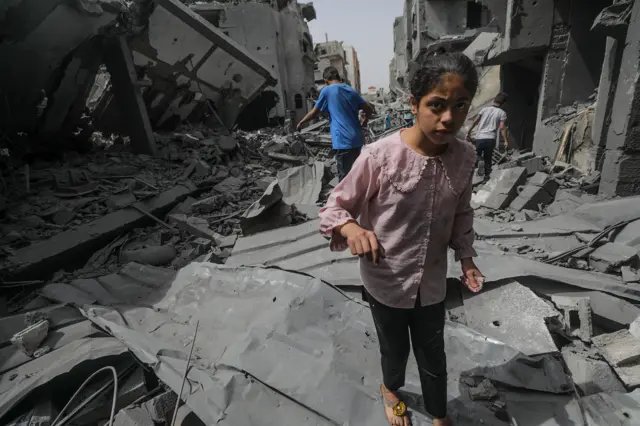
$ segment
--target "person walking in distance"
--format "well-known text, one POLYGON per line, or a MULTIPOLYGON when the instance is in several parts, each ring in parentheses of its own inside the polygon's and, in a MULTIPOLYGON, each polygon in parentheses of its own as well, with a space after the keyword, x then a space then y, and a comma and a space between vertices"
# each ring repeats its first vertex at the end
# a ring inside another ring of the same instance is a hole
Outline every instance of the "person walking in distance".
POLYGON ((463 283, 473 292, 479 292, 485 279, 472 259, 477 255, 474 249, 473 209, 470 204, 476 155, 473 146, 455 137, 464 122, 478 85, 478 76, 473 62, 460 52, 428 58, 411 80, 411 109, 416 120, 413 125, 365 147, 348 175, 333 190, 326 204, 320 211, 320 233, 331 240, 330 247, 332 251, 349 250, 360 258, 360 271, 363 284, 363 297, 370 305, 381 353, 382 383, 380 390, 387 420, 392 426, 406 426, 410 424, 406 406, 397 391, 405 385, 405 372, 411 345, 417 362, 425 407, 437 426, 450 425, 447 410, 447 375, 444 339, 446 282, 448 248, 453 249, 462 269, 463 283))
POLYGON ((329 67, 324 70, 323 76, 326 85, 321 91, 314 108, 301 120, 297 126, 298 131, 302 129, 303 124, 318 116, 322 112, 328 112, 330 121, 330 131, 332 139, 332 148, 335 153, 339 180, 343 180, 350 170, 353 164, 358 157, 365 142, 365 136, 359 116, 359 111, 363 110, 367 118, 374 114, 374 110, 362 97, 357 91, 350 86, 342 83, 338 70, 334 67, 329 67))
POLYGON ((469 129, 466 138, 469 141, 475 143, 478 159, 482 158, 484 162, 484 179, 488 180, 492 171, 492 158, 498 136, 498 130, 502 134, 505 150, 508 146, 508 138, 506 125, 507 119, 507 115, 503 108, 509 97, 504 93, 499 93, 494 99, 492 106, 483 108, 480 112, 474 119, 473 123, 469 129), (477 127, 478 129, 475 135, 475 139, 471 138, 472 131, 477 127))

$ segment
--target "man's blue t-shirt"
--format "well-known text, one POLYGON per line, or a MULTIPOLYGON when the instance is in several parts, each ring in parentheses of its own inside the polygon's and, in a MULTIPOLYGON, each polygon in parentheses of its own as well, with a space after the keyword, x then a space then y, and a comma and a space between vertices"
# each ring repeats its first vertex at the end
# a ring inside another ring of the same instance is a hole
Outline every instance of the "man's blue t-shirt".
POLYGON ((392 119, 391 115, 387 114, 385 117, 385 129, 391 129, 392 119))
POLYGON ((323 112, 328 112, 330 117, 330 131, 332 138, 332 149, 339 150, 358 148, 364 145, 364 134, 358 116, 360 110, 365 103, 364 99, 360 95, 356 90, 345 84, 332 84, 322 88, 319 98, 314 108, 323 112))

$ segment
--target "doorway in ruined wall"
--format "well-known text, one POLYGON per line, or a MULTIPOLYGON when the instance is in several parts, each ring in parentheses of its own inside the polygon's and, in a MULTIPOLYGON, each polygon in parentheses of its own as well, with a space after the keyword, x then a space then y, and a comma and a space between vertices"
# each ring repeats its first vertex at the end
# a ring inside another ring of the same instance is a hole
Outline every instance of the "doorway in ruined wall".
POLYGON ((539 96, 543 73, 543 56, 536 56, 512 63, 508 63, 501 66, 501 88, 509 97, 508 101, 504 108, 508 117, 509 134, 511 147, 523 150, 532 150, 536 125, 539 96))

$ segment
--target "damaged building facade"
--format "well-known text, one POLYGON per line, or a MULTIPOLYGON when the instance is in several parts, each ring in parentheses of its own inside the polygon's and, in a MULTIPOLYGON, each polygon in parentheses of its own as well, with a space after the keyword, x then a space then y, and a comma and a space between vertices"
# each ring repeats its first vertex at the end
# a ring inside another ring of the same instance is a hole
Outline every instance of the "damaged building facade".
POLYGON ((395 19, 393 27, 394 47, 394 55, 390 64, 390 89, 397 94, 406 93, 409 76, 421 63, 423 59, 434 54, 452 51, 463 51, 475 38, 479 33, 497 27, 493 14, 481 1, 471 0, 405 0, 403 15, 395 19))
POLYGON ((276 121, 281 121, 292 114, 296 123, 309 111, 309 99, 313 97, 315 88, 314 73, 315 58, 313 41, 307 23, 317 17, 313 4, 300 4, 295 0, 276 2, 249 1, 238 3, 222 3, 218 2, 192 5, 192 9, 243 47, 268 67, 278 81, 274 86, 262 92, 255 103, 249 105, 240 119, 240 123, 243 127, 260 128, 276 121))
POLYGON ((343 42, 335 41, 327 41, 316 44, 315 51, 317 59, 317 63, 315 65, 315 81, 317 90, 320 90, 324 85, 323 71, 328 67, 335 67, 338 71, 341 77, 346 84, 352 85, 352 83, 349 79, 347 50, 344 48, 343 42))
POLYGON ((518 148, 533 150, 536 154, 568 162, 586 173, 601 173, 600 192, 604 195, 634 195, 640 190, 640 151, 638 147, 637 110, 640 15, 640 4, 636 1, 597 0, 586 2, 563 0, 531 1, 492 1, 484 1, 499 20, 500 31, 490 45, 483 61, 484 65, 501 65, 501 88, 511 96, 505 108, 509 116, 512 139, 518 148))
POLYGON ((10 137, 12 146, 26 146, 37 139, 46 151, 62 145, 78 149, 94 131, 127 136, 138 152, 155 153, 154 129, 172 129, 181 122, 209 117, 209 125, 232 128, 246 108, 256 117, 283 119, 288 109, 298 118, 305 114, 314 85, 313 67, 315 56, 306 21, 316 18, 312 5, 300 5, 293 1, 280 2, 276 5, 264 4, 224 5, 196 12, 177 0, 140 1, 134 2, 57 2, 48 7, 32 10, 27 1, 5 4, 0 11, 2 39, 0 54, 7 65, 0 70, 0 90, 2 94, 0 127, 5 140, 10 137), (261 21, 268 15, 271 25, 261 27, 265 33, 251 31, 252 23, 237 20, 241 14, 252 14, 261 21))

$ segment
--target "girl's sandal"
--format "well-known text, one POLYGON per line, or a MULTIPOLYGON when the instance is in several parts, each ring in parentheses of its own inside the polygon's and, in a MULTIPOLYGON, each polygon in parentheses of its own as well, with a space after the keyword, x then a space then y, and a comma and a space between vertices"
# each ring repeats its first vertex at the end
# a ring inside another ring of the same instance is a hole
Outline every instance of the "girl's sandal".
POLYGON ((390 393, 382 384, 380 387, 380 393, 383 399, 383 403, 385 407, 385 414, 387 415, 387 419, 390 425, 394 426, 397 425, 399 426, 410 425, 410 422, 407 416, 407 408, 405 403, 401 400, 393 401, 389 399, 388 394, 390 393), (392 418, 387 412, 387 408, 391 410, 391 414, 399 419, 399 421, 395 423, 392 422, 392 418))

